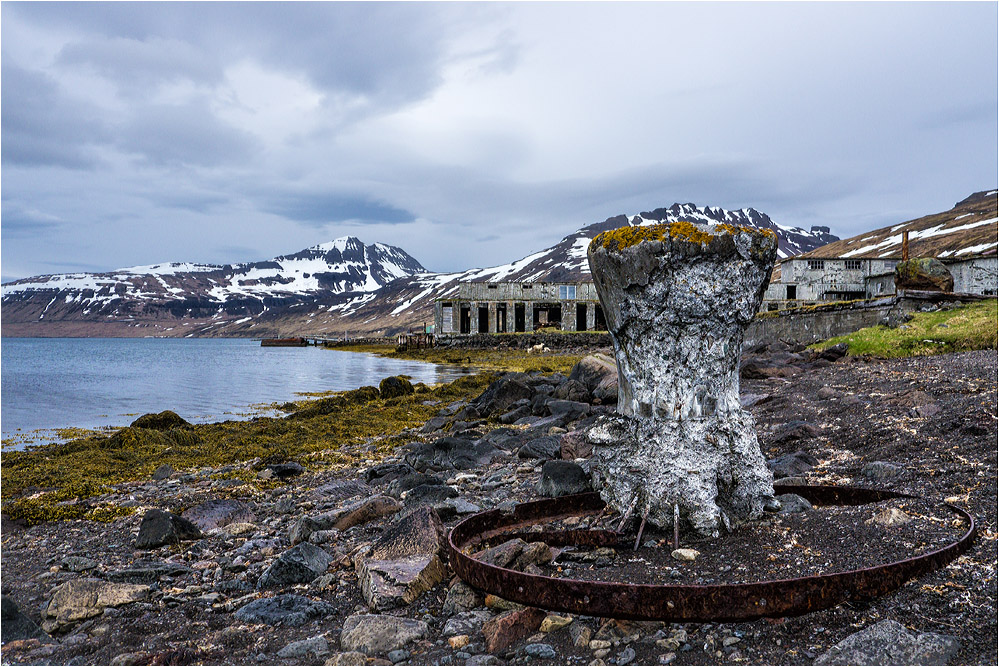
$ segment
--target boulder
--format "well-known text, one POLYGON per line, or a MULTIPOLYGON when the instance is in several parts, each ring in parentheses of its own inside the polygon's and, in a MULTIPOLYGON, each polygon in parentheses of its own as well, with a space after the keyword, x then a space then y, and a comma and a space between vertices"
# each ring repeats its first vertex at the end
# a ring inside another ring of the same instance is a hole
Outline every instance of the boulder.
POLYGON ((257 475, 263 479, 275 479, 286 480, 304 473, 305 469, 302 465, 296 462, 283 462, 268 465, 257 475))
POLYGON ((456 614, 447 620, 441 633, 442 638, 464 635, 473 636, 478 635, 484 623, 488 621, 492 618, 492 613, 487 611, 469 611, 456 614))
POLYGON ((484 600, 483 595, 460 579, 458 579, 449 587, 442 609, 442 614, 447 616, 462 612, 471 610, 482 605, 484 600))
POLYGON ((186 510, 181 514, 182 518, 186 519, 203 531, 215 530, 232 523, 253 523, 257 520, 254 513, 246 503, 235 499, 216 499, 207 501, 186 510))
POLYGON ((386 496, 372 496, 330 513, 300 519, 290 528, 289 539, 292 544, 296 544, 307 541, 313 532, 321 530, 346 530, 351 527, 362 524, 381 517, 397 513, 402 508, 402 504, 396 499, 386 496))
POLYGON ((791 454, 784 455, 767 461, 767 465, 772 472, 775 480, 799 475, 811 469, 819 463, 817 459, 809 453, 803 450, 799 450, 791 454))
POLYGON ((383 379, 379 385, 379 393, 381 398, 385 399, 408 395, 414 393, 413 385, 405 378, 401 376, 391 376, 383 379))
POLYGON ((809 511, 813 509, 812 505, 808 500, 797 494, 790 493, 779 495, 776 498, 781 505, 779 513, 784 514, 797 513, 809 511))
POLYGON ((352 615, 345 619, 340 639, 341 646, 344 651, 357 651, 367 655, 382 654, 400 648, 413 641, 426 637, 430 629, 425 622, 395 616, 363 614, 365 615, 352 615))
POLYGON ((555 399, 547 401, 546 406, 547 411, 553 416, 561 417, 567 422, 573 421, 590 413, 590 407, 588 403, 569 400, 563 400, 555 399))
POLYGON ((562 435, 560 439, 560 455, 562 459, 569 460, 584 458, 589 458, 592 453, 593 446, 588 440, 586 436, 586 429, 577 429, 562 435))
POLYGON ((589 389, 581 382, 570 378, 558 386, 554 391, 552 396, 556 399, 573 401, 578 402, 588 402, 592 399, 589 389))
POLYGON ((474 441, 455 437, 445 437, 430 443, 412 443, 405 446, 408 451, 406 461, 417 470, 435 469, 468 470, 486 466, 495 459, 504 456, 504 452, 485 440, 474 441))
POLYGON ((485 417, 495 413, 501 413, 506 411, 510 405, 521 399, 531 398, 534 392, 527 382, 527 375, 520 373, 509 373, 490 384, 486 391, 475 400, 474 404, 479 416, 485 417))
POLYGON ((540 436, 532 439, 526 442, 518 451, 519 458, 552 459, 560 457, 561 443, 561 438, 557 436, 540 436))
POLYGON ((303 542, 286 551, 265 570, 260 577, 257 584, 257 589, 276 588, 301 583, 308 583, 320 576, 327 570, 333 559, 325 550, 308 542, 303 542))
POLYGON ((482 628, 482 633, 485 638, 487 651, 491 653, 497 653, 519 640, 535 633, 546 616, 546 612, 533 607, 525 607, 507 612, 485 623, 482 628))
POLYGON ((313 600, 303 596, 291 594, 284 594, 271 597, 266 597, 255 600, 238 609, 234 615, 236 619, 245 623, 255 623, 295 627, 303 625, 311 620, 327 616, 335 612, 335 608, 326 603, 313 600))
POLYGON ((187 427, 192 425, 182 418, 175 412, 167 410, 159 413, 150 413, 140 416, 129 425, 132 427, 149 429, 162 431, 180 427, 187 427))
POLYGON ((317 487, 311 491, 311 495, 326 501, 331 501, 335 502, 339 501, 348 500, 360 496, 368 496, 371 492, 371 488, 367 485, 357 480, 349 480, 345 481, 335 481, 317 487))
POLYGON ((370 468, 365 472, 365 480, 368 485, 372 487, 376 487, 390 483, 400 478, 416 472, 412 466, 407 463, 388 463, 376 465, 370 468))
POLYGON ((945 665, 960 651, 961 643, 956 637, 931 633, 914 634, 895 620, 883 620, 845 638, 816 659, 815 665, 945 665))
POLYGON ((152 509, 147 511, 143 517, 135 543, 135 547, 139 549, 151 549, 168 544, 174 544, 182 541, 199 539, 203 537, 202 532, 196 525, 184 518, 173 513, 157 509, 152 509))
POLYGON ((0 600, 0 635, 0 641, 4 644, 14 641, 29 639, 37 639, 41 641, 47 641, 48 637, 37 624, 19 610, 15 602, 4 594, 0 600))
POLYGON ((177 577, 192 573, 192 568, 177 563, 139 560, 134 562, 125 569, 110 572, 106 576, 107 580, 120 583, 145 584, 151 584, 157 582, 162 576, 177 577))
POLYGON ((94 579, 76 579, 64 583, 56 588, 49 602, 44 608, 42 629, 49 633, 64 632, 82 621, 102 614, 105 608, 119 606, 148 599, 151 588, 146 585, 126 584, 110 582, 94 579))
POLYGON ((591 490, 589 476, 581 466, 573 462, 561 460, 554 460, 544 463, 538 487, 539 495, 550 497, 557 497, 585 492, 591 490))
POLYGON ((391 559, 419 555, 427 555, 443 553, 446 542, 444 527, 436 512, 430 508, 420 508, 406 514, 386 529, 373 544, 368 553, 369 557, 377 559, 391 559))
POLYGON ((617 402, 618 374, 616 363, 609 355, 598 353, 583 358, 574 366, 569 375, 569 379, 579 382, 592 394, 594 398, 599 398, 603 402, 617 402))
POLYGON ((809 439, 817 437, 822 434, 822 429, 811 423, 799 420, 795 420, 778 427, 769 440, 770 444, 775 445, 784 445, 795 441, 809 439))
POLYGON ((900 289, 946 292, 952 292, 954 287, 954 278, 944 263, 934 258, 917 258, 899 262, 895 267, 895 286, 900 289))
POLYGON ((330 651, 328 642, 324 636, 320 635, 313 637, 293 642, 284 647, 277 652, 277 657, 285 659, 318 658, 326 656, 330 651))

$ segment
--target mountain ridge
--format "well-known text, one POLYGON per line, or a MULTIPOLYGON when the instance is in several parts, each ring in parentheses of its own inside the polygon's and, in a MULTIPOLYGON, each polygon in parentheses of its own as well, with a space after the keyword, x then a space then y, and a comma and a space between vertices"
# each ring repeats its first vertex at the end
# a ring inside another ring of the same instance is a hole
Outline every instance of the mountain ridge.
POLYGON ((719 207, 675 204, 630 216, 620 215, 579 228, 549 247, 503 265, 445 273, 431 273, 401 248, 380 243, 366 245, 355 237, 344 237, 264 261, 222 265, 176 262, 133 267, 102 273, 57 274, 27 278, 3 285, 3 335, 42 336, 208 336, 263 337, 302 335, 387 335, 432 322, 433 300, 455 294, 461 282, 534 281, 577 282, 591 279, 585 252, 590 240, 602 231, 625 225, 649 225, 683 220, 747 225, 770 229, 777 234, 780 257, 799 254, 838 239, 823 228, 808 230, 775 224, 766 214, 751 208, 730 211, 719 207))

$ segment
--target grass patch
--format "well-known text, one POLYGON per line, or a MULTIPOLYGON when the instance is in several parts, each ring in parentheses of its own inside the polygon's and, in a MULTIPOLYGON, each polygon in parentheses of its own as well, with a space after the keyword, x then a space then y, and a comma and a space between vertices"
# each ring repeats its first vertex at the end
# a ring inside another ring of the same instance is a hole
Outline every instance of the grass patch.
POLYGON ((881 325, 862 329, 853 333, 829 339, 811 346, 812 349, 824 349, 839 343, 848 343, 850 355, 869 355, 881 358, 888 358, 931 355, 951 352, 997 348, 997 338, 999 334, 999 308, 994 298, 952 309, 922 313, 914 313, 910 321, 893 329, 881 325))
MULTIPOLYGON (((484 372, 431 388, 421 387, 413 394, 383 400, 370 388, 344 392, 316 401, 296 401, 297 412, 286 418, 270 418, 191 425, 160 430, 132 427, 121 428, 109 436, 91 435, 64 443, 31 447, 25 450, 3 453, 1 471, 3 510, 9 517, 33 523, 52 519, 113 518, 120 508, 95 508, 83 500, 108 492, 110 486, 124 482, 149 479, 156 467, 167 463, 177 470, 215 468, 259 458, 262 464, 292 460, 319 467, 355 464, 362 459, 380 459, 406 440, 398 434, 405 429, 424 424, 440 407, 423 405, 428 399, 445 402, 476 397, 496 378, 495 373, 484 372), (331 404, 314 409, 325 401, 331 404)), ((252 476, 245 481, 257 483, 252 476)))
POLYGON ((557 351, 543 354, 528 354, 526 350, 516 349, 459 349, 437 348, 397 351, 393 345, 358 344, 341 346, 332 349, 346 351, 370 353, 389 358, 412 360, 438 364, 451 364, 490 370, 527 372, 538 371, 545 373, 561 372, 567 374, 584 355, 577 353, 561 353, 557 351))

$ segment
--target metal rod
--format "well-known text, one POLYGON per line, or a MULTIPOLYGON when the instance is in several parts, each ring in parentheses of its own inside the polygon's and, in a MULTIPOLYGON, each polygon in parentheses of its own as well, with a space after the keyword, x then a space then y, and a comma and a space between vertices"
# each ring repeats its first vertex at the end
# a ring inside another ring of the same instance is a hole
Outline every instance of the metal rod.
POLYGON ((637 551, 639 546, 650 509, 651 508, 647 506, 643 513, 641 522, 639 527, 638 532, 633 551, 637 551))
POLYGON ((673 515, 674 519, 673 528, 673 549, 675 550, 679 548, 679 504, 675 502, 673 515))
POLYGON ((623 528, 630 517, 638 501, 638 494, 636 493, 631 504, 626 512, 623 517, 618 527, 616 532, 622 532, 623 528))

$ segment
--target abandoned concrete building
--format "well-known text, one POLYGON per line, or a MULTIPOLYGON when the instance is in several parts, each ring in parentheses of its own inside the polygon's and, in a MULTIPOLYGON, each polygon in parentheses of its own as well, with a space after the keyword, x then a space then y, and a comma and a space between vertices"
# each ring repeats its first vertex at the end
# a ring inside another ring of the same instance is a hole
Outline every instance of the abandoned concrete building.
POLYGON ((471 282, 460 284, 457 296, 435 300, 435 331, 439 334, 530 332, 545 328, 553 328, 565 331, 581 331, 606 330, 606 325, 594 284, 590 282, 562 283, 536 282, 508 282, 486 283, 471 282))

